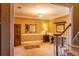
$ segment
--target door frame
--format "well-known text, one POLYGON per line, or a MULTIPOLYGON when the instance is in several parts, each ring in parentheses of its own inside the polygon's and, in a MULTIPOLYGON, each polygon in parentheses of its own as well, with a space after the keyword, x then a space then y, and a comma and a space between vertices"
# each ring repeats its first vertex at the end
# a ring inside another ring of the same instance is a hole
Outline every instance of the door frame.
POLYGON ((11 35, 10 38, 10 56, 14 56, 14 4, 12 3, 10 3, 10 30, 11 28, 10 35, 11 35))
MULTIPOLYGON (((11 36, 10 37, 10 55, 14 55, 14 26, 13 23, 14 25, 14 17, 13 19, 14 15, 14 4, 10 4, 10 15, 11 13, 10 20, 11 20, 10 25, 13 26, 11 29, 12 32, 10 32, 11 36), (12 40, 12 38, 13 38, 13 39, 12 40)), ((65 4, 61 3, 51 3, 54 4, 62 6, 68 7, 70 11, 69 15, 70 14, 69 16, 70 20, 71 21, 69 21, 72 25, 70 29, 72 31, 69 33, 71 36, 71 38, 70 39, 72 39, 73 37, 72 33, 73 35, 73 5, 71 4, 63 3, 65 4)), ((70 41, 70 45, 71 44, 71 40, 70 41)))
POLYGON ((18 46, 21 45, 21 29, 21 24, 14 24, 14 42, 14 46, 18 46), (19 33, 18 33, 20 37, 19 36, 19 41, 16 39, 18 35, 15 34, 15 32, 16 34, 19 29, 20 31, 19 33), (15 42, 18 41, 17 43, 15 42), (18 27, 19 25, 19 28, 18 27), (15 30, 15 28, 16 28, 16 29, 15 30), (18 44, 18 42, 19 42, 19 43, 18 44))

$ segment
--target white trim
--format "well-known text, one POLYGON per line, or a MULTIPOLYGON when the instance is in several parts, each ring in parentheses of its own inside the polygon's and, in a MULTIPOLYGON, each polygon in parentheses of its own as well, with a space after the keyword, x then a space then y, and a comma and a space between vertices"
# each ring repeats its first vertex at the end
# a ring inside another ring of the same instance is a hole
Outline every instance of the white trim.
POLYGON ((13 23, 14 25, 13 13, 13 4, 10 4, 10 56, 12 56, 14 52, 13 50, 15 49, 13 49, 14 45, 14 27, 13 23))
POLYGON ((75 36, 73 40, 75 40, 75 38, 79 35, 79 31, 75 36))
MULTIPOLYGON (((46 34, 38 33, 34 34, 30 33, 32 34, 29 33, 27 34, 21 34, 21 36, 32 35, 44 35, 46 34)), ((52 36, 53 34, 54 33, 49 33, 47 34, 52 36)))
POLYGON ((33 41, 21 42, 21 44, 33 43, 42 43, 44 41, 42 40, 36 40, 38 41, 33 41))
MULTIPOLYGON (((68 15, 70 14, 62 14, 60 15, 55 17, 54 15, 53 18, 45 19, 43 18, 42 20, 51 20, 61 17, 68 15)), ((35 19, 39 19, 40 20, 42 19, 30 17, 28 16, 29 17, 25 16, 21 15, 23 16, 15 15, 14 14, 14 18, 27 18, 32 19, 30 18, 35 19)))

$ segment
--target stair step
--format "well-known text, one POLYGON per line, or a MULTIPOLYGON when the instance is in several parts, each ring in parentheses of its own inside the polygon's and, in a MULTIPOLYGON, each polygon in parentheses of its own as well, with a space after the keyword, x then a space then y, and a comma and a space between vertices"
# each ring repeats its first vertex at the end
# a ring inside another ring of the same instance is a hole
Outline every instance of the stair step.
POLYGON ((74 51, 66 51, 66 52, 71 54, 75 56, 79 56, 79 53, 74 51))

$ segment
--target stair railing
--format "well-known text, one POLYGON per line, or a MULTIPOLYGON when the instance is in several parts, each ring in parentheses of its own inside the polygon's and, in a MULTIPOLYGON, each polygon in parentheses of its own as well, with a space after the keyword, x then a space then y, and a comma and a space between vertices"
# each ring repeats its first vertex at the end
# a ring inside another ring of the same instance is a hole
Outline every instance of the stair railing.
MULTIPOLYGON (((72 24, 69 24, 62 33, 58 34, 54 34, 55 38, 56 36, 55 45, 56 45, 55 47, 56 51, 55 49, 56 52, 56 56, 58 56, 59 51, 58 50, 58 37, 63 35, 69 28, 71 25, 72 24)), ((63 46, 64 45, 63 38, 62 39, 62 48, 63 46)))
POLYGON ((70 45, 68 44, 69 49, 66 51, 67 53, 77 56, 79 56, 79 31, 75 36, 72 41, 72 44, 70 45))

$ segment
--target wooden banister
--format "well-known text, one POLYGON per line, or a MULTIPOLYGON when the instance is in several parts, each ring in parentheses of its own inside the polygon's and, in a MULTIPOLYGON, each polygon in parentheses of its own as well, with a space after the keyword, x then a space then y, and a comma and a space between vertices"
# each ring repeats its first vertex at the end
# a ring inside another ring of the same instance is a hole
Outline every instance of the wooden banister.
POLYGON ((72 24, 69 24, 62 33, 58 34, 54 34, 54 36, 59 36, 63 35, 66 31, 71 25, 72 24))

